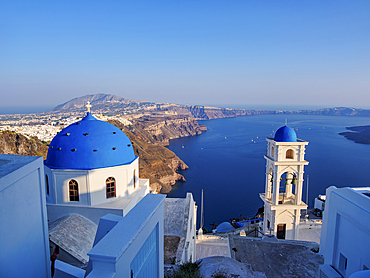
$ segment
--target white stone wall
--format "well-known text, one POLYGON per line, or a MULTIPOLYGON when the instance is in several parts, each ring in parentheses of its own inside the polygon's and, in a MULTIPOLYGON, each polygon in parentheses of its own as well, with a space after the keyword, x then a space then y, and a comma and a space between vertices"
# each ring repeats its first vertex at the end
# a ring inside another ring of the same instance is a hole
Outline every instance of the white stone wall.
POLYGON ((324 257, 324 264, 331 265, 344 277, 348 277, 353 273, 364 269, 364 267, 370 269, 370 197, 361 193, 366 192, 370 193, 370 187, 364 188, 337 188, 333 186, 326 189, 326 198, 321 235, 320 246, 320 252, 324 257), (345 268, 343 257, 347 259, 347 267, 345 268))
POLYGON ((60 204, 92 206, 114 201, 118 198, 123 198, 128 197, 136 191, 140 187, 138 175, 139 171, 138 158, 136 158, 131 164, 113 167, 89 170, 50 169, 45 165, 45 172, 48 176, 49 184, 49 196, 48 200, 52 203, 56 204, 60 204), (116 182, 116 197, 106 199, 106 179, 109 177, 113 177, 116 182), (69 181, 73 179, 78 182, 79 196, 79 201, 69 201, 69 181), (134 186, 134 180, 136 180, 136 184, 134 186), (135 172, 136 178, 133 177, 135 172))
POLYGON ((46 202, 43 163, 42 157, 31 157, 8 155, 0 155, 0 243, 0 276, 9 278, 24 277, 50 277, 50 254, 48 240, 48 232, 46 212, 46 202), (9 174, 8 172, 9 168, 14 168, 9 174))
POLYGON ((120 216, 125 216, 143 197, 149 193, 149 179, 139 179, 139 185, 135 192, 122 204, 117 198, 111 198, 120 203, 110 207, 102 205, 92 206, 75 206, 67 204, 53 204, 51 203, 47 204, 47 210, 49 223, 51 223, 62 216, 73 213, 79 214, 98 224, 100 218, 107 214, 114 214, 120 216))
POLYGON ((268 147, 267 154, 269 156, 275 160, 284 161, 289 161, 293 159, 286 158, 286 151, 290 149, 292 149, 294 154, 293 160, 300 161, 304 161, 305 151, 305 146, 308 145, 308 142, 301 140, 300 141, 299 138, 297 142, 277 142, 272 139, 267 138, 268 143, 268 147))
POLYGON ((158 259, 157 263, 158 273, 151 273, 150 277, 164 277, 163 258, 164 246, 163 242, 164 236, 163 224, 164 210, 164 195, 154 194, 148 194, 120 221, 96 244, 88 254, 90 258, 91 266, 91 271, 86 278, 91 278, 126 277, 130 277, 131 273, 130 265, 139 251, 143 244, 156 226, 158 227, 158 241, 157 243, 158 259))
POLYGON ((195 263, 196 259, 196 213, 195 202, 191 193, 187 193, 185 204, 185 212, 184 219, 183 236, 185 239, 185 245, 183 246, 183 250, 182 259, 181 263, 185 263, 190 261, 195 263))

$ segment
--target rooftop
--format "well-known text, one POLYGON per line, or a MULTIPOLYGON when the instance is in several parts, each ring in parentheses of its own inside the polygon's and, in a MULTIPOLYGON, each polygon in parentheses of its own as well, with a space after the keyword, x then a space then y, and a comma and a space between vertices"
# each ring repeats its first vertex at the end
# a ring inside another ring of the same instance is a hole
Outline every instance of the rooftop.
POLYGON ((15 171, 32 162, 38 159, 40 159, 40 157, 32 156, 14 155, 4 154, 0 154, 0 179, 15 171))
POLYGON ((80 215, 76 214, 72 214, 70 215, 64 216, 54 221, 49 227, 49 237, 52 242, 58 245, 72 256, 80 261, 85 265, 89 260, 88 253, 92 247, 97 229, 97 225, 88 219, 80 215))
POLYGON ((266 237, 263 239, 234 236, 229 236, 229 241, 231 253, 231 257, 242 263, 249 264, 252 270, 265 273, 267 277, 318 277, 319 271, 319 265, 323 264, 324 260, 322 256, 312 251, 318 248, 318 244, 300 241, 278 240, 272 237, 273 241, 266 237))
POLYGON ((129 247, 134 239, 137 237, 143 227, 148 223, 151 218, 158 210, 164 200, 165 196, 157 194, 148 194, 119 222, 110 231, 107 235, 103 238, 89 251, 88 255, 92 258, 103 258, 107 261, 118 259, 129 247))
POLYGON ((226 257, 230 257, 228 245, 229 245, 227 237, 220 237, 218 236, 205 234, 201 237, 197 236, 196 247, 196 260, 203 259, 203 258, 219 256, 226 257))
POLYGON ((173 264, 176 260, 176 256, 182 234, 184 218, 185 206, 185 198, 166 198, 164 202, 164 264, 173 264))
POLYGON ((188 221, 191 221, 190 208, 193 198, 191 193, 187 193, 186 198, 166 198, 164 204, 164 233, 165 263, 177 263, 181 262, 185 246, 187 241, 187 237, 188 221))
POLYGON ((177 236, 181 237, 182 235, 183 223, 184 219, 185 205, 185 199, 183 198, 166 198, 164 204, 164 234, 166 235, 177 236))

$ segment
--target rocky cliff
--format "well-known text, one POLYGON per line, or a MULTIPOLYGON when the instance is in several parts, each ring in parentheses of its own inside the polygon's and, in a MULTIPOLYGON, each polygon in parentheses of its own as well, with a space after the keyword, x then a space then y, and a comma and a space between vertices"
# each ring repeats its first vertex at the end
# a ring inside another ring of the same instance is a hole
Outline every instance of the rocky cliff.
POLYGON ((136 126, 139 127, 147 132, 153 142, 158 143, 165 146, 169 145, 169 140, 172 139, 183 137, 198 135, 207 130, 207 127, 198 123, 194 118, 190 117, 182 117, 170 116, 168 117, 162 117, 158 118, 152 117, 143 117, 135 121, 136 126))
POLYGON ((188 105, 166 104, 156 104, 156 111, 169 112, 175 113, 175 114, 189 117, 193 117, 197 120, 207 120, 220 118, 241 116, 242 115, 247 115, 264 114, 272 111, 268 111, 258 110, 260 111, 252 110, 239 109, 223 108, 216 107, 197 105, 188 105))
POLYGON ((150 186, 152 191, 158 193, 167 193, 171 191, 173 185, 180 180, 185 181, 184 177, 176 171, 178 170, 183 170, 189 167, 178 157, 171 151, 157 142, 146 130, 142 129, 140 125, 135 124, 128 127, 123 126, 123 124, 118 121, 108 121, 121 129, 129 138, 132 143, 135 154, 140 157, 139 164, 139 172, 141 178, 148 178, 150 181, 150 186))
POLYGON ((0 132, 0 153, 7 154, 25 155, 36 156, 43 156, 45 160, 46 158, 48 146, 36 138, 31 138, 29 139, 22 135, 15 133, 7 131, 0 132))

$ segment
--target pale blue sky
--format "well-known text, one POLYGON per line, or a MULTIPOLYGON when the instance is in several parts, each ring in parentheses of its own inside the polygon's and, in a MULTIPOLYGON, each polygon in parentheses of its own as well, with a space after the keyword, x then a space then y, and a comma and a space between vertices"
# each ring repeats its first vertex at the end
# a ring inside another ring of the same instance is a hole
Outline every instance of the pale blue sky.
POLYGON ((129 99, 188 104, 249 105, 255 107, 260 105, 329 107, 336 106, 370 108, 370 1, 321 1, 246 1, 64 1, 3 1, 0 8, 0 80, 1 106, 55 106, 75 97, 102 92, 121 96, 129 99))

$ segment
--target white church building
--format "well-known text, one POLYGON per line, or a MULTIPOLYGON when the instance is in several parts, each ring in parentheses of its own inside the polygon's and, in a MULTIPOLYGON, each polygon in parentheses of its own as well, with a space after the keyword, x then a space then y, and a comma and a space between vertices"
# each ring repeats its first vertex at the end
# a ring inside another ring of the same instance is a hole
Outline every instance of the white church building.
POLYGON ((138 175, 138 158, 134 153, 129 139, 120 129, 108 123, 98 120, 89 113, 82 120, 70 125, 55 136, 50 145, 45 165, 45 172, 47 184, 48 202, 56 204, 92 206, 114 201, 121 198, 129 197, 141 186, 147 181, 139 180, 138 175))
POLYGON ((135 155, 129 139, 120 129, 108 123, 96 119, 89 112, 83 119, 67 127, 54 137, 49 147, 47 158, 45 162, 45 179, 48 204, 65 206, 118 208, 128 204, 122 201, 116 206, 117 200, 131 200, 135 195, 139 194, 130 208, 134 206, 138 200, 149 192, 149 179, 139 179, 139 158, 135 155))
MULTIPOLYGON (((139 178, 139 159, 134 153, 130 140, 120 129, 108 123, 98 120, 91 115, 88 104, 88 113, 83 119, 72 124, 56 135, 50 144, 47 159, 43 162, 41 158, 7 155, 0 155, 0 203, 2 224, 0 231, 1 256, 0 277, 22 277, 26 270, 20 267, 24 253, 28 254, 24 264, 27 268, 28 277, 50 277, 50 256, 58 245, 60 249, 55 265, 55 277, 163 277, 164 261, 164 217, 165 195, 149 194, 149 180, 139 178), (13 208, 8 214, 4 213, 9 207, 13 208), (21 221, 17 226, 15 218, 21 221)), ((195 240, 196 208, 192 196, 187 196, 189 207, 179 217, 183 217, 184 221, 179 221, 181 231, 178 257, 182 261, 195 260, 195 240)))
POLYGON ((298 238, 301 210, 307 208, 307 204, 302 201, 302 193, 304 177, 304 166, 309 165, 305 158, 305 147, 309 142, 297 138, 295 131, 291 128, 285 125, 276 131, 274 138, 266 138, 268 143, 267 150, 267 155, 264 156, 266 160, 266 168, 265 191, 260 197, 264 203, 264 221, 263 230, 266 235, 273 235, 280 239, 298 240, 298 238))

